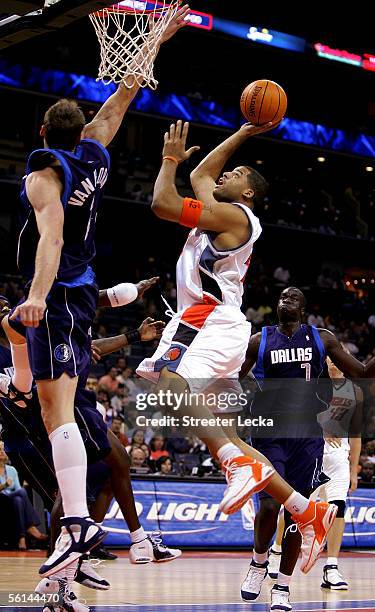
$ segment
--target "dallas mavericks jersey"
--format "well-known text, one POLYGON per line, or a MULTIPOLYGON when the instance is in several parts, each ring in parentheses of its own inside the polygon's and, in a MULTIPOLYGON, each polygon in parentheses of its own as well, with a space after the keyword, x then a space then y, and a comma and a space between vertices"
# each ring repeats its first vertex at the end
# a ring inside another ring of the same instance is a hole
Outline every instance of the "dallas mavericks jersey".
POLYGON ((288 415, 288 425, 297 424, 306 425, 306 436, 311 428, 311 435, 321 435, 321 430, 317 423, 316 417, 317 413, 325 409, 331 398, 332 392, 332 385, 329 378, 326 362, 326 351, 317 329, 312 325, 301 324, 298 330, 290 337, 283 334, 276 325, 262 328, 261 339, 256 365, 253 370, 253 374, 259 384, 261 390, 257 393, 253 402, 251 412, 267 416, 270 412, 288 415))
POLYGON ((60 166, 54 166, 62 174, 63 191, 61 199, 64 210, 64 229, 63 234, 64 244, 62 249, 61 258, 56 280, 68 286, 77 286, 93 282, 94 278, 90 265, 95 255, 95 246, 94 239, 97 211, 103 195, 103 188, 107 180, 110 166, 109 152, 98 142, 90 139, 83 139, 73 152, 54 149, 39 149, 32 152, 28 159, 26 173, 23 178, 20 197, 21 203, 21 229, 18 246, 18 265, 21 273, 31 281, 34 274, 35 259, 39 236, 35 214, 26 194, 26 178, 31 172, 44 169, 58 162, 60 166))

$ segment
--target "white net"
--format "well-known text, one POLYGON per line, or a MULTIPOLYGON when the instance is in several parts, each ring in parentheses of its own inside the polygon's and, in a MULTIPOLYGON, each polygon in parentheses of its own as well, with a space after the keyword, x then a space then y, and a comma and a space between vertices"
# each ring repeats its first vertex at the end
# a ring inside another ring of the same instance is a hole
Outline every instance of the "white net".
POLYGON ((151 2, 134 0, 126 0, 90 15, 90 19, 95 29, 100 46, 100 62, 98 80, 102 80, 105 84, 123 82, 129 89, 137 83, 141 87, 148 86, 152 89, 157 89, 158 82, 155 78, 153 72, 154 63, 162 37, 179 8, 180 0, 172 1, 160 0, 155 3, 151 2))

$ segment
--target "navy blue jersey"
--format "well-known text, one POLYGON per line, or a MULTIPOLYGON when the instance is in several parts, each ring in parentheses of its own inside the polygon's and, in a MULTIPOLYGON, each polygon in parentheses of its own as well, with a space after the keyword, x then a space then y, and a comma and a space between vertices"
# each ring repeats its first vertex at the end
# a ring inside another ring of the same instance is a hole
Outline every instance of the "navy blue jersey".
POLYGON ((291 338, 283 334, 276 325, 263 327, 256 365, 253 370, 253 374, 258 382, 260 390, 255 396, 251 410, 253 414, 261 414, 265 416, 270 413, 284 415, 286 420, 281 419, 281 424, 285 424, 285 432, 279 431, 280 435, 286 435, 291 431, 290 424, 301 425, 301 437, 304 430, 302 425, 306 425, 306 436, 311 425, 311 435, 321 434, 321 430, 317 427, 316 415, 319 411, 324 410, 331 398, 332 388, 326 363, 326 351, 317 329, 313 326, 302 324, 291 338))
POLYGON ((56 281, 67 286, 76 286, 92 283, 93 275, 90 265, 95 255, 95 244, 94 239, 97 211, 102 197, 110 166, 109 152, 98 142, 90 139, 83 139, 73 152, 51 149, 39 149, 32 152, 27 163, 26 174, 22 182, 20 198, 21 204, 21 228, 18 246, 18 265, 21 273, 31 281, 34 274, 35 259, 39 236, 35 215, 26 193, 26 177, 32 172, 53 166, 59 174, 63 183, 62 204, 64 208, 64 242, 56 281))

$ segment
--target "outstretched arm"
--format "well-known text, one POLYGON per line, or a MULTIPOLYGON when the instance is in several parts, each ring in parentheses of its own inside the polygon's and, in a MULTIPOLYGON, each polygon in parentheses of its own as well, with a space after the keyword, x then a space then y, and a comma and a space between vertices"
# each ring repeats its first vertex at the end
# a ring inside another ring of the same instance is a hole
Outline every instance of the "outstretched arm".
POLYGON ((216 183, 226 163, 235 152, 249 137, 261 134, 274 128, 278 124, 269 123, 259 126, 255 126, 249 123, 245 124, 237 131, 215 148, 212 152, 208 154, 192 172, 190 176, 192 186, 197 198, 203 200, 212 195, 216 183))
POLYGON ((148 342, 153 340, 160 339, 165 323, 161 321, 154 321, 152 318, 148 317, 142 323, 138 329, 117 336, 106 338, 93 340, 92 345, 92 353, 94 361, 97 362, 101 359, 101 357, 120 350, 135 341, 148 342))
POLYGON ((16 308, 11 318, 15 319, 18 315, 25 326, 36 327, 43 318, 46 307, 46 298, 56 277, 58 271, 63 243, 64 210, 61 200, 62 185, 55 171, 51 167, 31 173, 26 179, 26 190, 28 198, 34 210, 40 236, 37 248, 35 264, 35 272, 27 300, 16 308))
POLYGON ((152 278, 140 281, 136 284, 130 283, 122 283, 113 287, 99 291, 99 301, 98 303, 99 307, 113 307, 124 306, 131 303, 137 299, 143 297, 143 294, 152 287, 159 281, 159 277, 152 277, 152 278))
MULTIPOLYGON (((89 138, 97 140, 106 147, 112 141, 121 125, 123 118, 130 104, 138 92, 140 87, 136 82, 132 88, 127 88, 125 84, 121 83, 116 92, 109 97, 98 112, 94 119, 90 123, 86 125, 83 131, 83 138, 89 138)), ((161 43, 166 42, 170 38, 180 29, 186 25, 185 18, 189 13, 189 6, 184 4, 177 12, 161 39, 161 43)), ((134 64, 137 65, 141 62, 143 56, 148 50, 146 42, 134 59, 134 64)))
POLYGON ((358 360, 352 355, 345 352, 339 341, 333 333, 324 329, 318 329, 326 349, 327 354, 338 369, 347 377, 352 379, 363 378, 375 378, 375 356, 365 365, 358 360))

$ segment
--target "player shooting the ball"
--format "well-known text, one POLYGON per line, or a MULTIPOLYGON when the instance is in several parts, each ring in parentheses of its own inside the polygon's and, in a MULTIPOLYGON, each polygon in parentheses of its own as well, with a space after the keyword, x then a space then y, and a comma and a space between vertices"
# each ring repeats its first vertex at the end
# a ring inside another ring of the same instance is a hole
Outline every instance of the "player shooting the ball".
MULTIPOLYGON (((191 229, 176 267, 178 310, 164 330, 158 348, 152 357, 144 360, 137 369, 138 374, 158 384, 158 389, 180 394, 190 393, 202 395, 220 384, 220 390, 227 384, 230 391, 236 385, 251 333, 251 327, 241 310, 243 283, 249 264, 254 244, 262 230, 259 220, 252 211, 254 205, 261 202, 266 192, 267 183, 259 173, 250 167, 243 165, 221 175, 224 166, 232 155, 250 136, 268 131, 274 127, 272 122, 261 126, 245 125, 212 151, 190 175, 197 200, 179 196, 175 185, 176 171, 179 164, 188 159, 199 147, 185 148, 189 126, 179 121, 164 135, 163 162, 155 186, 152 208, 157 217, 178 223, 191 229)), ((183 407, 184 414, 199 424, 193 432, 206 443, 212 455, 220 461, 225 472, 228 485, 220 506, 221 511, 228 514, 238 511, 255 491, 264 489, 288 509, 302 534, 302 571, 307 572, 314 564, 323 546, 337 511, 337 506, 311 502, 293 489, 279 476, 264 456, 250 447, 246 454, 226 436, 218 421, 209 427, 203 426, 202 418, 212 420, 212 412, 204 402, 187 401, 183 407)))

